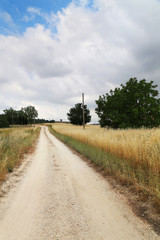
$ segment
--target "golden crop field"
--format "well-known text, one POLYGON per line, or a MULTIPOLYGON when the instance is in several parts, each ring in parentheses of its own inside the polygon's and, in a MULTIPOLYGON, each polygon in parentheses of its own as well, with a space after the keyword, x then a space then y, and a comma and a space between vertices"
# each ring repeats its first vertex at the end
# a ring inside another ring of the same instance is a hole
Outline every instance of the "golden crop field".
POLYGON ((59 133, 67 135, 73 138, 82 142, 99 148, 117 156, 133 162, 134 165, 143 164, 141 163, 147 164, 149 168, 151 168, 156 173, 160 172, 160 129, 140 129, 136 130, 132 129, 124 130, 117 130, 101 128, 98 126, 92 125, 88 125, 84 131, 81 126, 76 126, 69 124, 54 124, 53 127, 59 133))
POLYGON ((25 127, 21 128, 16 128, 0 129, 0 180, 4 179, 7 172, 11 172, 16 165, 22 160, 24 154, 29 152, 34 142, 37 138, 39 134, 39 128, 32 128, 25 127))
MULTIPOLYGON (((115 160, 113 164, 112 163, 113 160, 106 164, 108 168, 112 168, 111 172, 116 175, 119 174, 128 180, 137 183, 155 193, 160 200, 160 183, 159 179, 160 173, 160 128, 150 129, 139 129, 117 130, 110 129, 104 128, 100 128, 100 126, 90 125, 86 126, 85 130, 80 126, 76 126, 69 124, 59 124, 53 124, 52 127, 55 131, 61 134, 68 136, 85 144, 94 147, 102 150, 115 156, 119 158, 119 160, 115 160)), ((104 162, 105 161, 110 161, 101 159, 100 161, 104 162)), ((102 164, 105 165, 105 163, 102 164)))

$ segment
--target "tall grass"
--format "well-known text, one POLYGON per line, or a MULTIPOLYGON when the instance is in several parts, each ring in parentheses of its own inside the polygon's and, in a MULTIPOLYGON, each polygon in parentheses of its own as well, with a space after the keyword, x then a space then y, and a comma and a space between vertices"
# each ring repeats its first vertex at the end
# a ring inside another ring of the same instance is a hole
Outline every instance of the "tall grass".
POLYGON ((82 143, 86 146, 86 151, 93 151, 94 148, 102 151, 104 153, 109 154, 106 160, 103 153, 101 158, 98 157, 98 161, 96 164, 105 166, 106 170, 112 174, 117 176, 124 180, 124 181, 136 184, 141 187, 145 191, 151 193, 155 198, 160 205, 160 129, 138 129, 140 130, 133 129, 123 130, 103 129, 98 126, 87 126, 85 131, 82 127, 65 124, 53 124, 53 129, 58 133, 62 134, 82 143), (92 150, 87 150, 87 146, 92 147, 92 150), (115 160, 113 156, 117 158, 115 160))
POLYGON ((22 159, 24 154, 30 152, 33 145, 39 134, 40 130, 40 128, 13 128, 11 129, 2 129, 0 133, 0 181, 2 181, 5 177, 7 173, 8 172, 12 172, 14 167, 18 164, 19 164, 22 159))

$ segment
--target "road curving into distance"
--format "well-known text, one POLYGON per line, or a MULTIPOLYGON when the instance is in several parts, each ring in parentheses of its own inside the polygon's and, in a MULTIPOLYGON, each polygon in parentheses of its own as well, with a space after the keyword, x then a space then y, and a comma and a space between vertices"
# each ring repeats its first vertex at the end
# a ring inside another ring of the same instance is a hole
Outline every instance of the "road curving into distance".
POLYGON ((0 240, 156 240, 160 239, 147 224, 138 218, 129 207, 125 198, 113 190, 109 183, 84 162, 81 158, 76 155, 62 143, 50 134, 47 127, 42 127, 40 135, 35 152, 26 159, 27 164, 23 171, 16 170, 9 178, 5 184, 1 188, 1 193, 6 192, 6 194, 0 194, 0 240))

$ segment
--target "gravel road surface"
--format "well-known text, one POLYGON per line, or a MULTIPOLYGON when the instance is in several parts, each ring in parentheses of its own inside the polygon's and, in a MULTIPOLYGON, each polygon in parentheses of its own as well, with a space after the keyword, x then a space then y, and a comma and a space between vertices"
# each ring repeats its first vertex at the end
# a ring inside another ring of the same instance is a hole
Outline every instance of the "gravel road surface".
POLYGON ((35 152, 26 158, 23 164, 11 174, 6 182, 1 186, 0 193, 0 240, 156 240, 160 239, 147 224, 134 215, 125 198, 113 190, 109 183, 84 162, 81 158, 76 155, 62 143, 49 133, 48 128, 42 127, 40 135, 35 152))

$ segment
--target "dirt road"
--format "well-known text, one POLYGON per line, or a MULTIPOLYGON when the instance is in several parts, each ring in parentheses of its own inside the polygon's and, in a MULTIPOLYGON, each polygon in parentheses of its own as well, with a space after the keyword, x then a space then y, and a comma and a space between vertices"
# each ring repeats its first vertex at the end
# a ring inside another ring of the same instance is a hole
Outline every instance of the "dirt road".
POLYGON ((63 144, 50 134, 47 128, 43 126, 35 153, 27 159, 21 167, 12 174, 6 183, 2 186, 0 195, 7 191, 0 199, 0 240, 150 240, 160 239, 149 227, 133 214, 125 199, 113 190, 109 184, 83 161, 63 144))

